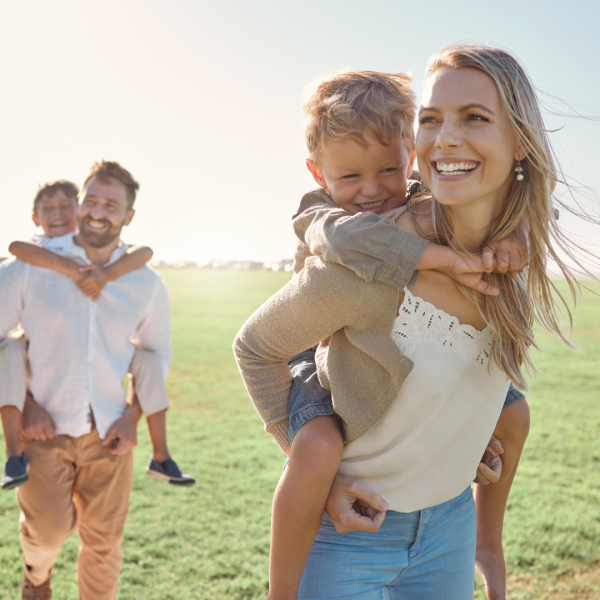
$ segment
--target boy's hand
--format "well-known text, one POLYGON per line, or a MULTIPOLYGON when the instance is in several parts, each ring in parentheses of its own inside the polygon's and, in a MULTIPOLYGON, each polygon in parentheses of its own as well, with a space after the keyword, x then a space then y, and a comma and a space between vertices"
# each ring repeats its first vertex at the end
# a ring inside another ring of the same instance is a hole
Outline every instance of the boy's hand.
POLYGON ((88 265, 79 269, 83 276, 81 280, 77 282, 79 289, 87 296, 96 301, 101 291, 108 281, 103 268, 96 265, 88 265))
POLYGON ((499 294, 499 289, 495 286, 482 280, 482 275, 486 270, 483 264, 481 255, 463 256, 450 249, 454 255, 453 259, 449 261, 446 268, 439 268, 439 270, 445 273, 463 285, 483 294, 495 296, 499 294))
POLYGON ((500 456, 504 451, 500 442, 493 434, 483 456, 476 475, 475 483, 486 485, 490 483, 495 483, 500 479, 502 468, 502 460, 500 456))
POLYGON ((517 273, 522 272, 524 268, 528 265, 528 237, 527 230, 525 226, 518 227, 505 238, 492 242, 485 247, 482 253, 482 262, 487 272, 506 273, 513 279, 517 279, 517 273))

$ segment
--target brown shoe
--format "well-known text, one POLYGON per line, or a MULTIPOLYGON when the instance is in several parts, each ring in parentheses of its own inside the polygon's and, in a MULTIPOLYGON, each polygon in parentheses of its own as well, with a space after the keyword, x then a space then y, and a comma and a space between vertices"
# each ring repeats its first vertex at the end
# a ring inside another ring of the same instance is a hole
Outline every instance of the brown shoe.
POLYGON ((22 600, 50 600, 52 596, 52 592, 50 585, 51 577, 49 577, 47 581, 38 586, 34 586, 24 574, 23 578, 21 596, 22 600))

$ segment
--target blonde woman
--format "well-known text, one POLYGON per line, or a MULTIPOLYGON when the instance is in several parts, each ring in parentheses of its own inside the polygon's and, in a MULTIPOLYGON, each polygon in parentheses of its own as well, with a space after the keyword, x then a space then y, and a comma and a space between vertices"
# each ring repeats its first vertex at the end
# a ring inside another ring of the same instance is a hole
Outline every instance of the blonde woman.
POLYGON ((485 277, 500 288, 500 296, 482 296, 461 287, 449 277, 437 271, 422 271, 415 285, 399 293, 382 283, 365 283, 342 267, 310 257, 303 271, 251 317, 236 339, 236 353, 249 393, 258 404, 279 388, 290 387, 286 360, 295 353, 331 335, 321 350, 319 378, 331 388, 338 413, 351 404, 353 390, 372 380, 374 389, 393 390, 394 400, 382 415, 346 413, 346 430, 363 431, 346 445, 338 473, 352 477, 384 497, 389 509, 378 533, 338 533, 326 516, 311 552, 300 585, 299 598, 426 599, 472 599, 475 555, 475 514, 470 484, 500 413, 510 382, 526 390, 521 367, 532 368, 529 350, 534 341, 532 327, 534 321, 561 336, 552 283, 545 270, 549 256, 555 259, 572 285, 572 274, 555 254, 555 244, 577 261, 570 245, 557 228, 552 201, 556 172, 533 86, 517 61, 509 53, 488 47, 452 45, 433 55, 424 91, 416 149, 422 178, 433 195, 390 213, 398 228, 451 246, 463 252, 477 252, 492 240, 503 238, 526 218, 530 231, 530 268, 515 280, 493 274, 485 277))

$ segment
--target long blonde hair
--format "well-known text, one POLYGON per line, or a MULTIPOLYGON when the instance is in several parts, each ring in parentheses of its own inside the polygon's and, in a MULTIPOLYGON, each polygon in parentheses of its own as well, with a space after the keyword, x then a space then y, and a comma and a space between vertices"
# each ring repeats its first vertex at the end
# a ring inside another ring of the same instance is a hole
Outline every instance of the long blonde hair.
MULTIPOLYGON (((526 220, 529 227, 529 267, 515 281, 504 275, 484 275, 485 280, 500 288, 500 295, 476 298, 472 290, 461 289, 475 301, 494 332, 490 357, 519 388, 526 390, 528 386, 521 369, 523 364, 530 376, 536 371, 528 350, 536 346, 533 330, 534 323, 553 333, 570 346, 574 347, 563 330, 561 315, 567 319, 570 331, 572 324, 572 315, 566 300, 548 274, 548 260, 552 259, 563 274, 575 302, 580 291, 574 273, 579 270, 593 277, 580 258, 583 249, 568 239, 558 227, 555 204, 589 220, 595 219, 570 208, 553 195, 558 182, 568 185, 559 168, 544 124, 536 91, 527 73, 517 59, 507 51, 475 44, 456 43, 442 48, 431 57, 428 64, 428 76, 444 68, 475 68, 490 76, 496 84, 500 97, 520 146, 528 152, 522 164, 524 178, 521 182, 514 178, 503 207, 491 228, 486 244, 504 238, 526 220), (578 266, 574 270, 560 258, 558 249, 578 266)), ((433 233, 428 236, 440 243, 454 247, 458 252, 465 252, 453 240, 454 225, 450 209, 431 198, 433 233)))

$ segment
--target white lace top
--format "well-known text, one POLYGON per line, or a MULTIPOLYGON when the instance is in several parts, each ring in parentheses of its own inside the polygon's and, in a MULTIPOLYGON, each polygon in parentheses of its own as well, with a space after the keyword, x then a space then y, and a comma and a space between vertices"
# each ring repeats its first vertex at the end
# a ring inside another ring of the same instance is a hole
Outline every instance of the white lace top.
POLYGON ((438 309, 405 289, 405 297, 394 325, 393 336, 401 351, 413 360, 414 367, 393 404, 381 420, 361 437, 346 446, 339 472, 352 476, 383 496, 393 511, 412 512, 445 502, 462 492, 474 478, 479 463, 500 414, 510 384, 506 375, 495 366, 488 367, 492 331, 488 328, 480 332, 469 325, 461 325, 456 318, 438 309))

